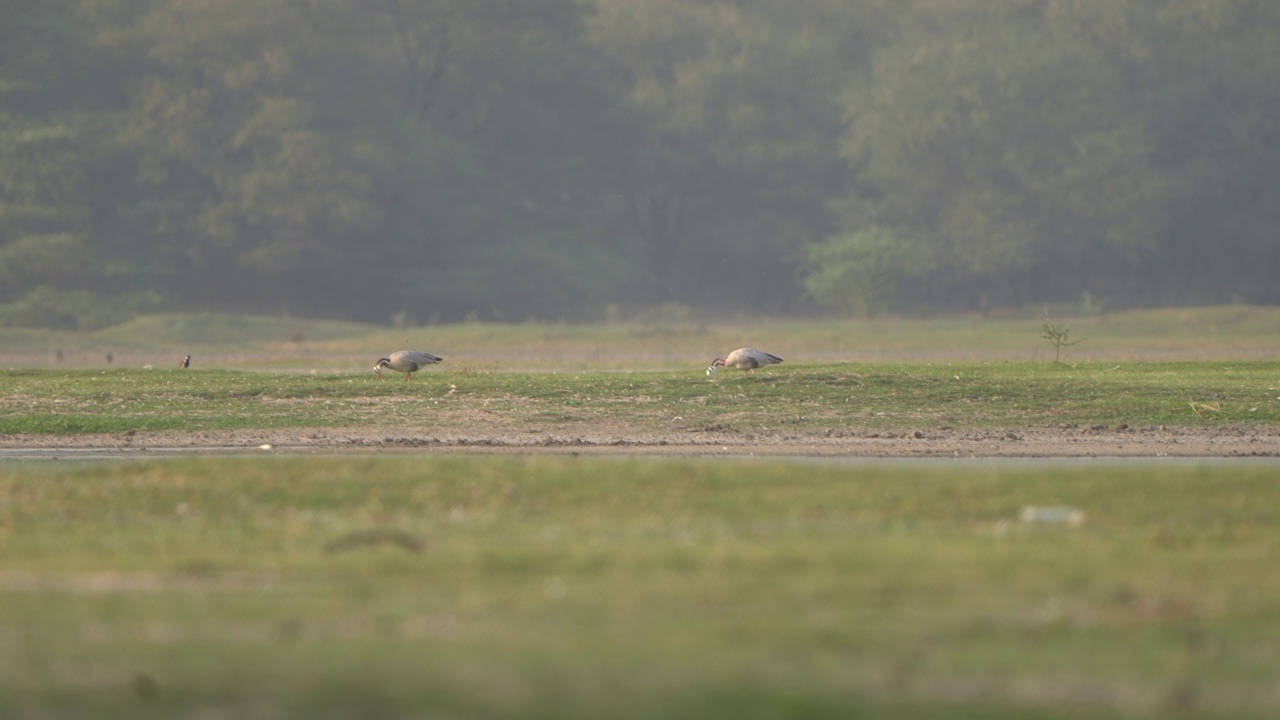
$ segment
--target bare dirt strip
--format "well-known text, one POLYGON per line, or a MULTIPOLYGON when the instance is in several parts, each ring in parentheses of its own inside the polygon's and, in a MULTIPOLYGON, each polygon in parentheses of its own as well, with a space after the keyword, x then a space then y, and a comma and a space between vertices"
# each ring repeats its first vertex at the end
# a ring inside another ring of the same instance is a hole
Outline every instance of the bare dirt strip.
POLYGON ((640 431, 630 426, 605 423, 495 428, 491 421, 478 417, 471 423, 452 421, 446 429, 367 426, 249 431, 135 432, 120 434, 38 435, 0 435, 0 458, 149 456, 153 455, 247 453, 357 454, 383 453, 533 455, 573 454, 689 457, 727 455, 875 458, 1072 458, 1095 457, 1134 458, 1181 457, 1185 458, 1280 457, 1280 427, 1215 427, 1211 428, 1070 426, 999 430, 929 429, 901 432, 861 430, 806 432, 747 432, 716 428, 676 428, 663 432, 640 431))

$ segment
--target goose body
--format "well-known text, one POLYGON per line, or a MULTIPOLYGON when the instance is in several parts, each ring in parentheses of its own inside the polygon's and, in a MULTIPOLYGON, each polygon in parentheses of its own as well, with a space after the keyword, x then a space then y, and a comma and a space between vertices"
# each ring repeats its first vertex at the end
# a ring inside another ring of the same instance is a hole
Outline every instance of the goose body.
POLYGON ((375 374, 380 380, 383 367, 399 372, 404 373, 406 382, 411 379, 411 374, 428 365, 440 362, 444 359, 428 353, 406 350, 402 350, 380 359, 373 369, 375 374))
POLYGON ((708 369, 708 374, 713 374, 719 366, 735 367, 745 371, 751 371, 764 366, 783 362, 782 358, 753 348, 740 348, 733 351, 723 358, 716 358, 708 369))

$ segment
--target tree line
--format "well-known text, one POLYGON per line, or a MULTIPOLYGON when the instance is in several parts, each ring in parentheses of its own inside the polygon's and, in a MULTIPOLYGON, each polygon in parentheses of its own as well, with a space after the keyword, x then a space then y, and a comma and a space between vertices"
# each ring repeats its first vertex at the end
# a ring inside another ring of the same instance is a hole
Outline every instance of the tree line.
POLYGON ((0 0, 0 325, 95 328, 158 308, 266 312, 369 320, 602 319, 604 307, 635 308, 673 303, 714 313, 937 312, 1093 299, 1118 305, 1280 303, 1280 5, 1269 0, 364 0, 0 0))

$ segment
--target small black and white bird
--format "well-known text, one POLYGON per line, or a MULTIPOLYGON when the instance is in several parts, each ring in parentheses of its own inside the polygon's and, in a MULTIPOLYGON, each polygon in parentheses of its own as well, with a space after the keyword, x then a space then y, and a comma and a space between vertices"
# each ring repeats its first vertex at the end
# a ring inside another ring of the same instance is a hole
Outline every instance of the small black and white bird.
POLYGON ((179 365, 183 368, 189 368, 191 359, 191 355, 186 355, 179 365))
POLYGON ((731 352, 724 358, 716 358, 708 369, 706 374, 711 375, 715 373, 718 367, 735 367, 745 371, 751 371, 764 366, 783 362, 782 358, 753 348, 740 348, 731 352))
POLYGON ((406 382, 411 379, 411 374, 428 365, 439 363, 444 359, 431 354, 415 351, 403 350, 391 354, 390 357, 380 358, 374 368, 375 376, 380 379, 383 368, 387 368, 395 371, 404 373, 406 382))

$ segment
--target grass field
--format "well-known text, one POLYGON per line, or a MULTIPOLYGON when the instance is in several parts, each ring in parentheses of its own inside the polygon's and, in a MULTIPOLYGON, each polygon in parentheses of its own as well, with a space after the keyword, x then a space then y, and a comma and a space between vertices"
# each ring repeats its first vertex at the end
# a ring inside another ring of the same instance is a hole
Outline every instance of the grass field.
MULTIPOLYGON (((286 317, 247 317, 212 314, 153 315, 92 333, 0 329, 0 367, 173 367, 188 353, 199 368, 320 371, 368 371, 379 356, 407 347, 443 355, 451 366, 473 371, 576 372, 701 369, 717 356, 744 345, 754 345, 792 361, 808 363, 910 361, 1053 361, 1055 349, 1041 337, 1042 314, 1032 313, 998 317, 957 316, 928 319, 890 318, 842 321, 744 319, 737 321, 699 322, 684 319, 590 325, 530 323, 471 323, 398 328, 286 317)), ((1280 307, 1224 306, 1206 308, 1142 310, 1079 317, 1055 316, 1052 321, 1076 344, 1062 349, 1063 361, 1257 360, 1280 357, 1280 307)))
POLYGON ((0 702, 10 718, 492 718, 827 717, 944 718, 1274 717, 1280 706, 1280 579, 1272 563, 1280 543, 1280 491, 1272 464, 1090 464, 1047 470, 1027 464, 903 465, 562 458, 524 459, 198 459, 109 464, 0 465, 0 702), (1027 524, 1018 519, 1027 505, 1072 506, 1085 514, 1079 527, 1027 524))
POLYGON ((686 322, 582 326, 467 324, 393 330, 351 323, 217 315, 163 315, 144 318, 91 334, 0 330, 0 349, 9 369, 0 371, 0 433, 114 433, 131 431, 357 427, 372 424, 424 431, 490 418, 519 421, 525 429, 617 423, 627 432, 710 427, 807 433, 861 429, 896 431, 950 427, 997 428, 1042 425, 1175 426, 1276 425, 1280 415, 1280 308, 1232 307, 1138 311, 1086 317, 1062 323, 1082 343, 1064 348, 1064 362, 1052 362, 1053 348, 1040 337, 1039 318, 772 322, 698 327, 686 322), (440 352, 447 362, 418 374, 417 382, 374 381, 370 368, 377 357, 403 345, 440 352), (729 371, 710 379, 703 372, 711 357, 749 342, 787 357, 785 364, 750 375, 729 371), (197 355, 190 372, 175 367, 185 353, 197 355))
MULTIPOLYGON (((217 458, 100 463, 0 461, 0 718, 777 718, 1272 718, 1280 710, 1280 577, 1270 569, 1280 540, 1280 491, 1274 461, 875 462, 553 457, 433 455, 217 458), (1078 508, 1080 525, 1022 522, 1026 506, 1078 508)), ((399 329, 276 318, 160 315, 90 334, 0 331, 0 438, 91 436, 128 444, 132 431, 187 434, 355 428, 430 439, 464 428, 563 436, 603 427, 622 436, 764 435, 772 438, 1050 427, 1171 428, 1272 437, 1280 421, 1280 309, 1231 307, 1122 313, 1071 320, 1073 344, 1056 364, 1034 318, 736 324, 462 325, 399 329), (371 377, 374 358, 405 346, 448 357, 410 382, 371 377), (788 359, 756 374, 702 372, 712 356, 742 344, 756 344, 788 359), (184 353, 197 355, 191 371, 174 367, 184 353)))
POLYGON ((606 423, 628 432, 714 427, 801 433, 942 428, 1014 428, 1040 425, 1223 426, 1268 426, 1280 423, 1280 361, 1203 362, 1061 364, 1024 362, 875 363, 828 365, 785 364, 752 374, 726 370, 710 379, 703 372, 567 373, 486 373, 446 367, 420 372, 414 382, 374 378, 367 372, 316 374, 174 369, 28 370, 0 371, 0 433, 117 433, 132 430, 203 430, 385 426, 403 431, 445 431, 479 412, 526 429, 598 426, 606 423))

